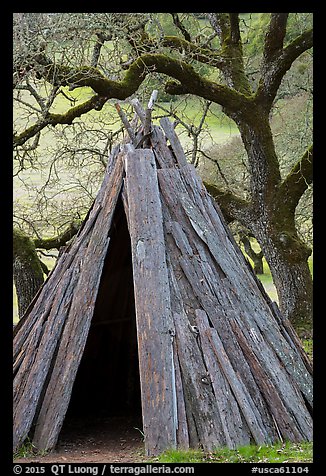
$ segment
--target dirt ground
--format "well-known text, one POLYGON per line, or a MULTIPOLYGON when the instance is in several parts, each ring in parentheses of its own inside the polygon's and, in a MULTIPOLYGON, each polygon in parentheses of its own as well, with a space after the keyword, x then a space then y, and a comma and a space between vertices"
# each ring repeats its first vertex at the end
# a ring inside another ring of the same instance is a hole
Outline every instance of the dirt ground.
POLYGON ((143 437, 141 433, 141 422, 134 419, 128 419, 120 417, 109 418, 71 421, 63 429, 60 435, 57 447, 52 453, 43 456, 37 455, 26 458, 18 458, 13 461, 16 463, 94 463, 140 463, 147 460, 144 453, 143 437))

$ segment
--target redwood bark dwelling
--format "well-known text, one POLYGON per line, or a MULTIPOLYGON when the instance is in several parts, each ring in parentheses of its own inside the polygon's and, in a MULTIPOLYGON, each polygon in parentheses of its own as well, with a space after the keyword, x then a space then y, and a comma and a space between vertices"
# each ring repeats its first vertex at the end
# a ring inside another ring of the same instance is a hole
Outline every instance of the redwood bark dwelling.
MULTIPOLYGON (((150 135, 134 134, 135 143, 122 144, 113 149, 103 183, 91 209, 75 239, 65 251, 14 332, 14 449, 18 448, 29 436, 37 448, 50 450, 55 447, 70 404, 83 411, 89 397, 84 390, 93 381, 99 390, 90 398, 92 405, 100 405, 104 399, 111 407, 125 411, 129 402, 137 408, 140 393, 145 448, 148 455, 156 455, 169 448, 202 448, 209 452, 222 445, 232 448, 252 443, 270 444, 280 439, 298 442, 312 439, 312 367, 292 326, 271 301, 238 247, 217 206, 207 192, 194 167, 189 164, 173 127, 167 118, 162 118, 159 126, 153 126, 150 135), (137 335, 138 361, 135 355, 135 320, 137 335), (138 363, 140 379, 134 370, 138 363), (148 148, 140 149, 138 144, 146 144, 148 148), (98 369, 96 359, 103 361, 98 369)), ((141 113, 141 120, 149 116, 141 113)))

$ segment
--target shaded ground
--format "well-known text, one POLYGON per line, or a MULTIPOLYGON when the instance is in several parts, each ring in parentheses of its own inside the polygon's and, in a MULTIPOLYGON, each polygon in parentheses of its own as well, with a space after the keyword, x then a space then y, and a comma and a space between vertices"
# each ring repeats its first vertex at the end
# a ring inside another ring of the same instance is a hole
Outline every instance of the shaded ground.
POLYGON ((102 418, 78 420, 72 421, 62 430, 56 450, 50 454, 43 456, 37 455, 29 457, 15 459, 15 463, 23 462, 28 463, 37 462, 64 463, 134 463, 146 461, 144 450, 143 437, 141 433, 137 428, 141 428, 141 422, 134 419, 129 419, 118 417, 102 418))

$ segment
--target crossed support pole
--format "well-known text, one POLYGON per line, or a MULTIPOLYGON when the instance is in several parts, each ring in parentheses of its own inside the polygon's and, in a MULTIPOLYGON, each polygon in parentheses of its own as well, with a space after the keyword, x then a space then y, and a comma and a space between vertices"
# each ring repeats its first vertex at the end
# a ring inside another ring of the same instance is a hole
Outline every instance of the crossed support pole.
POLYGON ((145 111, 138 99, 133 99, 129 102, 133 105, 136 115, 139 117, 142 124, 142 135, 140 139, 137 138, 131 125, 125 113, 121 108, 120 103, 115 103, 115 107, 119 115, 119 116, 127 131, 131 141, 135 148, 139 148, 143 145, 144 148, 148 148, 150 144, 149 138, 151 133, 152 119, 152 111, 158 94, 158 90, 153 90, 149 102, 145 111))

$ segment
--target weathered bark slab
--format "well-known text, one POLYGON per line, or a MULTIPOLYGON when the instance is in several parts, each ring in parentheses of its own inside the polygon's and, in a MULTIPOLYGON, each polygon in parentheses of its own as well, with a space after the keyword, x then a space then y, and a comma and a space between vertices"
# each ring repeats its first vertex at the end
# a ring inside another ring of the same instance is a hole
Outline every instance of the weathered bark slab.
POLYGON ((201 346, 207 370, 211 380, 222 425, 226 441, 228 447, 234 449, 240 446, 244 446, 250 444, 250 432, 245 420, 242 415, 236 399, 228 381, 223 372, 223 368, 217 359, 211 346, 211 342, 209 338, 211 331, 207 317, 203 311, 196 310, 196 323, 198 327, 201 346))
MULTIPOLYGON (((207 373, 202 353, 197 341, 195 334, 191 332, 188 319, 186 315, 174 313, 174 319, 176 330, 176 342, 178 355, 180 363, 181 374, 183 382, 184 394, 187 415, 192 415, 194 426, 191 431, 197 433, 196 441, 207 451, 211 451, 217 446, 224 446, 226 442, 221 422, 220 416, 217 409, 216 401, 209 377, 207 373)), ((191 446, 194 446, 195 441, 190 441, 191 446)))
MULTIPOLYGON (((75 241, 70 253, 65 253, 52 274, 53 291, 53 300, 49 306, 50 312, 44 328, 40 327, 38 338, 33 341, 33 348, 29 348, 17 371, 16 380, 14 423, 14 447, 19 446, 27 436, 36 412, 43 387, 47 381, 47 390, 41 403, 33 442, 39 449, 52 449, 56 443, 70 399, 71 391, 88 333, 93 311, 102 268, 108 245, 111 221, 122 184, 123 165, 121 160, 117 160, 106 186, 107 197, 102 193, 98 197, 99 204, 95 204, 81 235, 75 241), (71 270, 73 270, 74 280, 70 281, 71 270), (93 227, 95 218, 98 219, 97 227, 93 227), (65 271, 67 279, 63 278, 65 271), (96 261, 96 268, 92 265, 96 261)), ((34 323, 36 330, 38 313, 36 308, 34 323)), ((39 306, 45 305, 42 299, 39 306)), ((25 329, 22 325, 20 333, 25 329)))
MULTIPOLYGON (((173 339, 173 367, 175 378, 176 406, 177 410, 176 415, 176 425, 177 447, 185 450, 189 449, 189 434, 187 418, 184 395, 184 387, 182 381, 180 366, 175 339, 173 339)), ((172 374, 173 377, 173 371, 172 374)))
POLYGON ((138 342, 140 377, 142 400, 143 430, 145 435, 145 446, 148 454, 158 454, 167 448, 176 446, 176 410, 175 405, 176 397, 172 342, 171 336, 174 332, 170 303, 170 294, 166 261, 163 222, 154 154, 149 149, 137 150, 130 149, 125 155, 125 163, 126 177, 125 184, 128 202, 128 221, 131 240, 136 315, 138 342))
POLYGON ((99 213, 97 225, 92 234, 86 251, 81 260, 80 267, 83 271, 76 285, 65 327, 63 331, 54 366, 40 410, 33 440, 35 445, 41 449, 49 449, 55 446, 68 407, 75 378, 85 345, 94 309, 103 266, 110 240, 109 233, 116 204, 122 187, 123 169, 122 160, 117 160, 113 172, 109 178, 106 191, 108 196, 103 197, 103 207, 99 213))
POLYGON ((187 165, 187 160, 179 139, 176 134, 172 124, 167 117, 165 117, 160 120, 160 124, 164 131, 166 136, 168 139, 171 145, 171 147, 173 151, 178 164, 182 167, 183 166, 187 165))
POLYGON ((172 152, 167 145, 165 137, 161 129, 157 126, 153 126, 151 137, 152 149, 155 156, 157 162, 161 168, 175 167, 176 162, 172 152))
MULTIPOLYGON (((211 340, 215 346, 223 342, 224 353, 229 363, 228 369, 232 374, 232 368, 236 368, 242 382, 239 387, 245 397, 241 397, 244 407, 241 412, 248 412, 246 420, 251 421, 250 411, 256 419, 256 424, 249 430, 257 442, 265 442, 276 441, 280 430, 284 437, 293 439, 311 439, 312 419, 302 396, 311 402, 312 390, 312 381, 311 376, 301 352, 280 321, 275 318, 271 303, 261 291, 253 272, 248 267, 242 254, 227 231, 223 221, 211 203, 211 199, 194 174, 191 166, 178 169, 163 169, 158 171, 165 221, 164 225, 169 258, 168 263, 174 269, 170 273, 178 290, 173 292, 182 303, 191 323, 197 308, 205 310, 211 326, 216 330, 210 330, 211 340), (244 345, 239 332, 235 333, 235 322, 245 336, 245 342, 253 349, 256 357, 263 361, 263 371, 278 393, 283 396, 279 405, 283 412, 283 424, 275 425, 275 411, 271 410, 272 400, 270 394, 271 390, 262 384, 262 370, 257 370, 256 361, 248 359, 248 348, 244 345), (288 429, 293 423, 297 427, 293 430, 288 429), (264 347, 264 356, 260 355, 264 347)), ((207 347, 203 353, 209 355, 207 347)))

